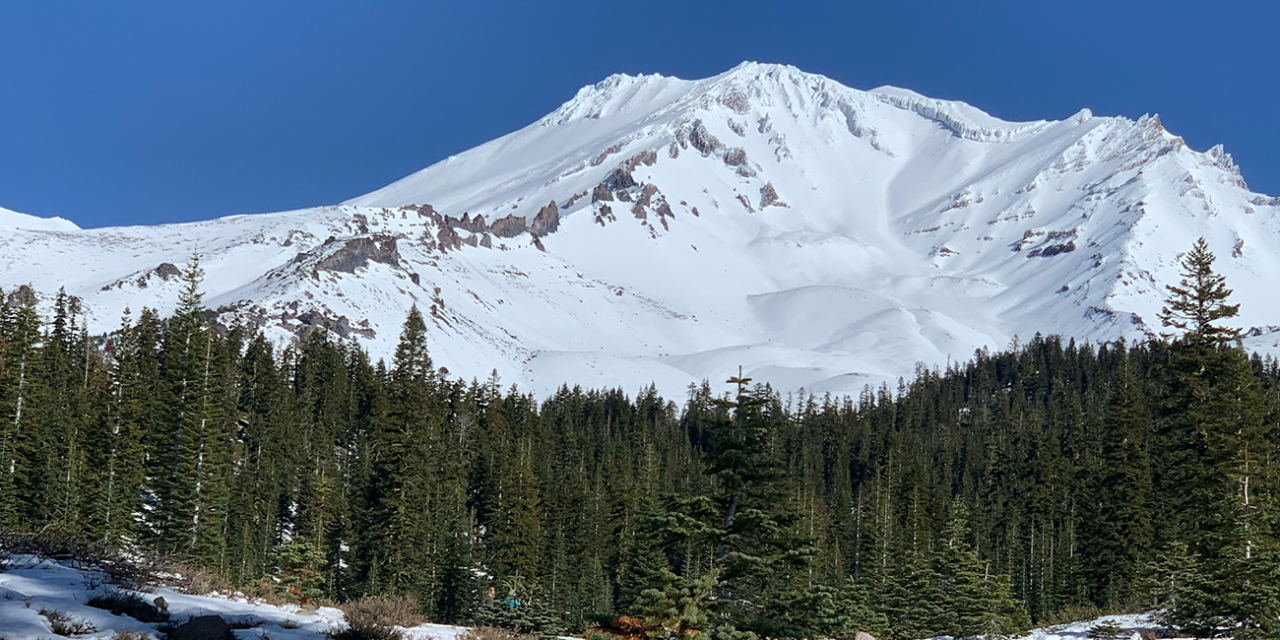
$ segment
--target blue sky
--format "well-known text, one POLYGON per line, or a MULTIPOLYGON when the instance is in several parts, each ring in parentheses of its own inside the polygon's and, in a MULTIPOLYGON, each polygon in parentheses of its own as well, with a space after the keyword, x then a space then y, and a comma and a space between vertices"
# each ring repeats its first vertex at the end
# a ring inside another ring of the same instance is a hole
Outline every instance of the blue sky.
POLYGON ((1221 141, 1235 156, 1253 190, 1280 195, 1280 58, 1274 42, 1280 2, 1243 0, 1228 2, 1095 0, 995 2, 915 1, 870 2, 656 1, 623 3, 538 0, 447 2, 252 1, 186 2, 134 0, 127 2, 6 2, 0 5, 0 206, 39 215, 68 217, 84 227, 169 222, 334 203, 367 192, 448 156, 528 124, 572 96, 576 89, 616 72, 655 72, 689 78, 711 76, 745 60, 788 63, 862 89, 893 83, 935 97, 964 100, 1006 119, 1063 118, 1086 106, 1101 115, 1160 113, 1167 127, 1200 151, 1221 141))

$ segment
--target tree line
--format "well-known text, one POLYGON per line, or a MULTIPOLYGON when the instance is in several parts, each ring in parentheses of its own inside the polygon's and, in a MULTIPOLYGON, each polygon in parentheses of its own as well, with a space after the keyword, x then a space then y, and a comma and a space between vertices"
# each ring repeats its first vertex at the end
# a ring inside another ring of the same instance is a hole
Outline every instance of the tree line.
POLYGON ((1167 625, 1184 632, 1273 638, 1280 630, 1280 513, 1277 466, 1280 366, 1245 353, 1227 323, 1238 311, 1203 241, 1182 257, 1183 275, 1161 314, 1170 335, 1138 344, 1080 344, 1046 336, 907 379, 851 398, 780 393, 743 377, 693 386, 679 405, 649 387, 631 398, 621 390, 566 386, 544 400, 498 381, 451 380, 429 357, 427 322, 413 309, 389 364, 318 331, 281 350, 254 330, 219 326, 202 304, 198 260, 187 265, 180 305, 167 319, 146 308, 105 337, 88 335, 77 300, 60 292, 43 318, 29 289, 12 292, 0 306, 0 527, 17 532, 52 528, 213 570, 238 587, 309 600, 344 600, 367 594, 409 594, 437 622, 502 625, 538 633, 626 634, 631 623, 651 637, 850 637, 861 629, 886 638, 1009 635, 1065 611, 1161 611, 1167 625))

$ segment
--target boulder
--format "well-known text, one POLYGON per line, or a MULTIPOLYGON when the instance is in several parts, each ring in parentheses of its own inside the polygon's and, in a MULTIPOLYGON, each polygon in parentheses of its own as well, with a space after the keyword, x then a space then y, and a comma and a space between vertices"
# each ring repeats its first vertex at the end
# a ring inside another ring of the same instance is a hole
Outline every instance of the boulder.
POLYGON ((167 637, 171 640, 235 640, 235 636, 229 624, 221 617, 210 615, 194 617, 187 622, 175 628, 167 637))

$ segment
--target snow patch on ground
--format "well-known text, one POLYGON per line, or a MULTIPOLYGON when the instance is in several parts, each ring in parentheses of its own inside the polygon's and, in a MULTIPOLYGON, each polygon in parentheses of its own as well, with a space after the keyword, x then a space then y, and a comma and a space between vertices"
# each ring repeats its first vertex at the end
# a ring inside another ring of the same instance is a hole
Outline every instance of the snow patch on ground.
MULTIPOLYGON (((13 557, 8 560, 4 571, 0 573, 0 636, 8 640, 45 640, 56 637, 41 610, 57 611, 90 623, 96 628, 95 632, 74 637, 85 640, 107 640, 119 631, 134 630, 158 639, 157 624, 146 624, 127 616, 119 616, 86 604, 94 595, 112 589, 100 573, 72 568, 56 562, 28 557, 13 557)), ((234 631, 239 640, 314 640, 343 624, 343 613, 336 608, 326 607, 311 609, 291 605, 277 606, 249 600, 240 595, 222 596, 197 596, 184 594, 164 587, 156 587, 142 594, 150 602, 161 596, 167 603, 172 622, 179 624, 196 616, 215 615, 223 618, 234 626, 254 626, 234 631)), ((444 625, 423 625, 405 630, 407 637, 416 640, 454 640, 463 628, 444 625)))

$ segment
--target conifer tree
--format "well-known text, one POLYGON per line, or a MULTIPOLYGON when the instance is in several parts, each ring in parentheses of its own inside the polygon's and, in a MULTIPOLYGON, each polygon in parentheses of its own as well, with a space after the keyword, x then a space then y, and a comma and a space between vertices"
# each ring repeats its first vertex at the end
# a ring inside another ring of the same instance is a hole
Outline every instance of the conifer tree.
POLYGON ((1099 462, 1100 468, 1088 489, 1091 500, 1085 514, 1082 554, 1087 564, 1084 570, 1090 597, 1097 605, 1106 607, 1132 605, 1127 599, 1139 568, 1151 549, 1151 464, 1146 448, 1147 433, 1150 423, 1137 381, 1122 343, 1117 350, 1120 355, 1117 372, 1107 397, 1099 462))

